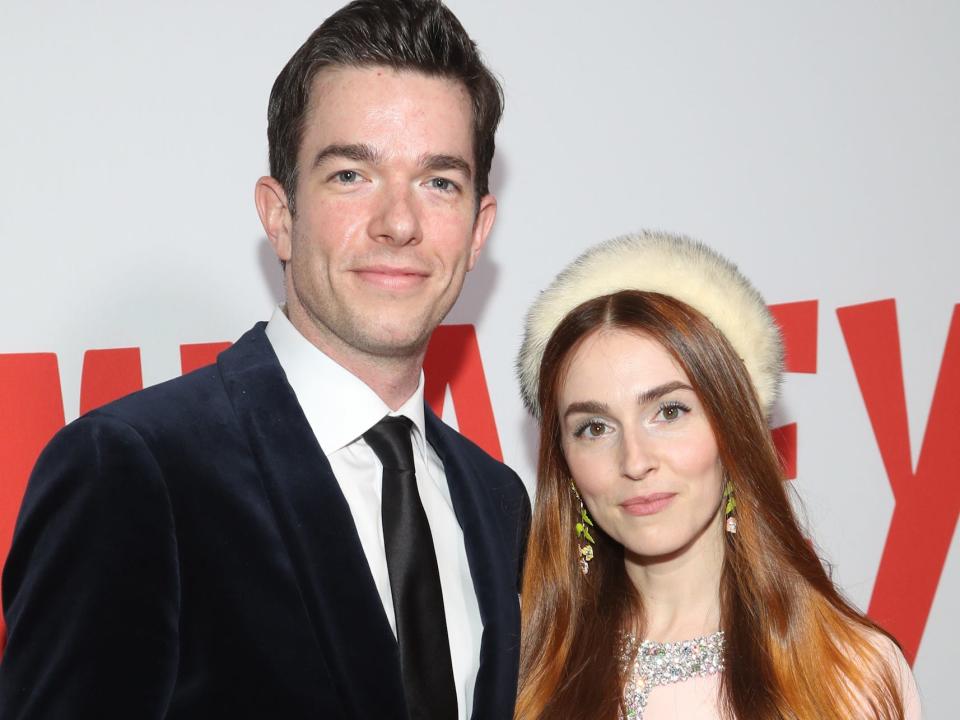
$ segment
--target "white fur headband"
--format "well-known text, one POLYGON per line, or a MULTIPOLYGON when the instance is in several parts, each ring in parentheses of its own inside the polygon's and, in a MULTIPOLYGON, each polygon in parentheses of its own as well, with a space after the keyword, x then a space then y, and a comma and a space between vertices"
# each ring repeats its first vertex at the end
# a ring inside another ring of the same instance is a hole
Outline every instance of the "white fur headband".
POLYGON ((534 303, 527 314, 524 339, 516 363, 524 402, 533 415, 539 419, 538 386, 541 360, 548 341, 561 320, 573 309, 588 300, 627 289, 655 292, 673 297, 693 307, 705 316, 720 330, 743 360, 757 392, 762 410, 768 414, 778 393, 783 369, 783 347, 779 329, 760 294, 733 264, 703 244, 685 237, 656 232, 644 231, 638 234, 617 237, 591 248, 564 269, 534 303))

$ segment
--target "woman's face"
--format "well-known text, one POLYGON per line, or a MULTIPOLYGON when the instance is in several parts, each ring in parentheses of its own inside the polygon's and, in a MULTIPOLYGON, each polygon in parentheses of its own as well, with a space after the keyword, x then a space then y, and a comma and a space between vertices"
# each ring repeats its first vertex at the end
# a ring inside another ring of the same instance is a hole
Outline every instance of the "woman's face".
POLYGON ((594 521, 610 536, 624 546, 629 557, 654 559, 681 553, 707 535, 714 541, 722 537, 722 472, 715 438, 701 403, 689 383, 689 379, 660 344, 646 336, 622 330, 602 330, 586 338, 576 350, 560 388, 558 408, 563 451, 575 483, 594 521))

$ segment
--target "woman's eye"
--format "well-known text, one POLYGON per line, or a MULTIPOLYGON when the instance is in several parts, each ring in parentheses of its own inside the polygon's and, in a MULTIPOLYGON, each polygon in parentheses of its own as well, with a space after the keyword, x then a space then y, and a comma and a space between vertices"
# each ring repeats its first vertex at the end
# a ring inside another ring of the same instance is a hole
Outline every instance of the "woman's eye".
POLYGON ((679 402, 668 402, 661 405, 657 415, 664 421, 671 422, 677 420, 690 410, 689 407, 679 402))
POLYGON ((605 422, 598 420, 592 420, 582 424, 575 430, 574 435, 577 437, 598 438, 605 435, 609 432, 609 427, 605 422))

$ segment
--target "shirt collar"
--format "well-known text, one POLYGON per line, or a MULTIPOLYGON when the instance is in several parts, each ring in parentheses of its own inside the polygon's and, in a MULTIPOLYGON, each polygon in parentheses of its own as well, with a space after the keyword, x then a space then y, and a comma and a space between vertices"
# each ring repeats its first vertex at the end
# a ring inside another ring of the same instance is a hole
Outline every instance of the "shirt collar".
POLYGON ((397 411, 393 412, 369 386, 310 343, 290 322, 281 306, 276 308, 266 328, 266 334, 285 374, 324 453, 328 456, 353 442, 386 415, 404 415, 412 421, 417 431, 412 434, 420 452, 424 450, 425 426, 423 398, 424 378, 422 369, 416 390, 397 411))

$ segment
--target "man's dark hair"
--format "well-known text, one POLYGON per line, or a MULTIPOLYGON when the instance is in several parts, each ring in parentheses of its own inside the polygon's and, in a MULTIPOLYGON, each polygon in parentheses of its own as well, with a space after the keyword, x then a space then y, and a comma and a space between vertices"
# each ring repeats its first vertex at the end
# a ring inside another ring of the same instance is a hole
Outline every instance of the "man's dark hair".
POLYGON ((297 159, 308 114, 312 83, 318 72, 329 67, 355 67, 384 66, 399 70, 411 70, 460 82, 467 90, 473 105, 473 145, 477 199, 488 193, 488 176, 495 149, 494 135, 503 110, 503 94, 500 84, 483 63, 477 48, 453 13, 437 0, 355 0, 325 20, 295 53, 275 80, 270 97, 268 111, 268 133, 270 173, 284 187, 291 212, 295 214, 295 188, 297 180, 297 159))

